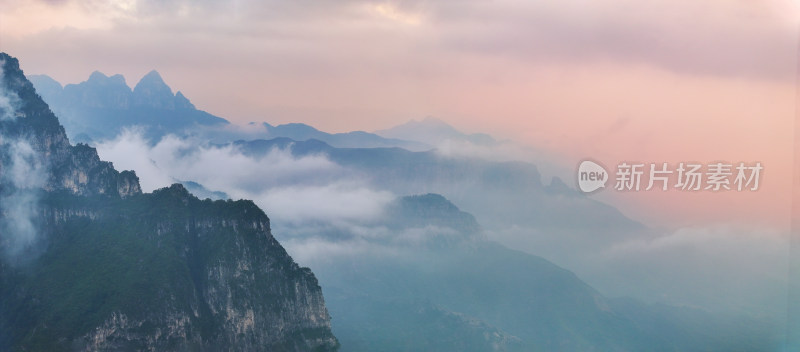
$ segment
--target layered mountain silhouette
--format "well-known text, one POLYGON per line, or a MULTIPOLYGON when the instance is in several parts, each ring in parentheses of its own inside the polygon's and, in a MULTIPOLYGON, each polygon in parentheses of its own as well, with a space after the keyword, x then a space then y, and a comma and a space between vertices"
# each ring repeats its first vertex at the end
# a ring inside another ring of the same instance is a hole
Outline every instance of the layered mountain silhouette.
POLYGON ((60 83, 45 75, 33 75, 29 77, 39 93, 61 119, 64 124, 69 136, 80 141, 87 141, 112 138, 127 127, 139 127, 149 138, 156 138, 168 134, 181 134, 199 127, 224 126, 228 124, 227 120, 197 109, 181 92, 173 93, 156 70, 149 72, 131 89, 121 75, 107 76, 95 70, 87 81, 62 87, 60 83))
POLYGON ((408 140, 393 138, 385 138, 379 135, 362 131, 356 131, 340 133, 329 133, 321 131, 309 125, 301 123, 291 123, 274 126, 267 123, 262 123, 266 130, 266 134, 262 135, 250 136, 257 138, 264 138, 268 139, 277 138, 287 138, 298 141, 318 140, 340 148, 385 148, 394 147, 418 151, 432 149, 431 145, 423 143, 408 140))
MULTIPOLYGON (((113 128, 141 125, 155 138, 168 134, 198 133, 257 159, 277 148, 290 150, 294 157, 320 155, 362 177, 368 187, 404 195, 388 205, 382 217, 348 227, 324 223, 284 225, 275 234, 282 243, 307 243, 319 250, 342 248, 346 254, 319 255, 309 262, 325 291, 327 306, 322 306, 311 273, 287 259, 269 260, 268 272, 279 276, 259 276, 239 267, 265 267, 251 248, 267 248, 268 258, 284 258, 279 247, 226 237, 208 236, 194 224, 218 223, 208 231, 226 233, 225 223, 248 231, 252 222, 258 239, 272 240, 268 219, 249 202, 212 201, 229 195, 190 181, 182 182, 191 192, 208 199, 201 202, 176 185, 156 192, 98 204, 125 204, 119 225, 137 232, 167 231, 167 238, 149 239, 147 250, 174 275, 158 282, 182 282, 187 271, 195 288, 194 294, 179 296, 191 307, 207 305, 208 309, 189 314, 188 346, 215 349, 227 342, 254 349, 228 333, 251 327, 247 306, 234 307, 234 313, 221 312, 225 296, 256 298, 261 294, 287 302, 276 309, 293 324, 270 326, 291 336, 270 345, 272 349, 336 348, 324 307, 334 316, 332 330, 348 351, 656 351, 775 350, 774 336, 761 322, 692 308, 645 304, 632 299, 607 298, 572 272, 553 263, 570 263, 570 256, 642 236, 647 229, 610 206, 580 195, 559 178, 544 182, 535 164, 446 157, 430 149, 445 139, 485 146, 501 144, 486 134, 464 134, 440 120, 429 118, 371 134, 364 132, 330 134, 301 123, 279 125, 251 124, 256 133, 231 130, 223 123, 200 123, 197 114, 183 120, 182 111, 199 111, 179 92, 174 95, 158 74, 150 73, 133 89, 127 88, 121 75, 107 77, 99 73, 84 83, 64 87, 41 76, 35 79, 36 88, 57 92, 42 95, 60 109, 97 110, 99 119, 130 114, 131 118, 113 128), (488 232, 509 227, 522 228, 527 237, 541 239, 541 245, 528 253, 489 240, 488 232), (131 113, 140 109, 159 112, 165 121, 177 116, 185 123, 173 126, 131 113), (75 88, 70 90, 95 93, 76 96, 72 102, 60 100, 59 94, 91 81, 104 89, 75 88), (225 218, 219 223, 214 216, 239 212, 256 215, 238 222, 225 218), (282 282, 289 281, 309 288, 297 297, 282 282), (242 279, 245 283, 227 291, 220 285, 242 279), (253 258, 242 263, 217 251, 253 258), (311 302, 309 310, 292 308, 298 301, 311 302), (162 227, 162 217, 179 219, 162 227), (145 213, 143 225, 132 219, 145 213), (185 233, 179 230, 184 223, 192 224, 185 233), (163 244, 190 242, 176 247, 163 244)), ((146 325, 131 325, 129 312, 117 313, 98 330, 107 332, 121 330, 133 337, 146 325)), ((26 346, 55 346, 38 344, 41 337, 17 336, 5 339, 26 346)), ((85 126, 74 125, 71 134, 82 134, 91 139, 111 137, 90 134, 85 126)), ((87 336, 71 333, 73 344, 85 343, 87 336)), ((79 211, 97 217, 101 206, 79 211)), ((169 341, 188 341, 177 337, 156 347, 172 349, 169 341)), ((101 237, 101 229, 88 227, 90 236, 101 237)), ((0 330, 16 325, 3 320, 0 330)), ((124 346, 149 347, 144 341, 124 346)), ((70 277, 59 270, 50 277, 70 277)), ((127 247, 113 248, 118 253, 133 250, 127 247)), ((40 294, 52 287, 29 289, 40 294)), ((84 247, 80 251, 97 252, 98 248, 84 247)), ((156 306, 174 312, 174 306, 156 306)), ((14 272, 14 267, 3 267, 4 272, 14 272)), ((39 287, 23 279, 24 286, 39 287)), ((75 221, 73 230, 85 225, 75 221)), ((86 118, 76 115, 81 124, 86 118)))
POLYGON ((333 243, 369 243, 369 249, 350 255, 327 255, 313 260, 311 264, 325 289, 328 306, 335 320, 334 331, 345 350, 354 351, 687 351, 772 350, 776 345, 766 326, 747 318, 711 313, 700 309, 645 304, 632 299, 608 299, 574 274, 540 257, 514 250, 486 239, 473 215, 464 212, 440 195, 427 194, 400 198, 388 206, 384 220, 372 226, 391 229, 388 234, 351 239, 339 232, 317 233, 333 243))
MULTIPOLYGON (((318 281, 309 269, 298 266, 271 234, 269 217, 250 201, 200 201, 179 184, 143 195, 134 172, 117 172, 110 163, 101 161, 92 147, 70 144, 63 127, 20 70, 18 60, 0 52, 0 233, 0 351, 118 351, 122 350, 177 351, 288 351, 335 350, 339 344, 330 329, 330 320, 318 281)), ((99 109, 117 110, 124 106, 155 112, 195 111, 181 94, 173 95, 156 73, 151 73, 131 92, 120 77, 95 74, 85 85, 93 89, 64 89, 61 93, 99 109)))
POLYGON ((445 141, 457 141, 468 142, 479 145, 493 145, 499 143, 492 136, 482 133, 467 134, 460 131, 443 121, 433 117, 427 117, 421 120, 412 120, 406 123, 388 129, 376 131, 376 134, 384 137, 418 142, 429 145, 436 146, 445 141))
POLYGON ((138 128, 150 140, 156 140, 168 134, 180 136, 199 135, 211 140, 230 141, 241 139, 284 137, 302 141, 313 139, 321 140, 338 147, 398 147, 414 150, 428 150, 433 147, 425 143, 382 137, 376 134, 360 131, 341 133, 326 133, 306 124, 296 123, 273 125, 266 123, 252 123, 244 130, 232 128, 227 120, 197 109, 180 91, 174 93, 164 81, 156 70, 147 73, 131 90, 122 75, 107 76, 99 71, 93 72, 87 81, 63 86, 48 75, 32 75, 28 77, 44 100, 61 119, 70 138, 82 142, 112 139, 125 128, 138 128))
MULTIPOLYGON (((490 225, 509 223, 528 224, 544 230, 568 229, 573 232, 584 230, 608 233, 608 236, 596 236, 595 241, 614 240, 633 234, 639 235, 646 227, 626 217, 616 209, 608 205, 583 196, 556 178, 548 184, 544 183, 535 164, 520 162, 500 162, 478 159, 443 157, 434 151, 414 152, 398 148, 337 148, 318 140, 296 141, 284 137, 268 140, 237 141, 232 144, 248 156, 261 157, 276 148, 290 150, 294 156, 324 155, 334 162, 364 175, 369 183, 379 189, 388 189, 397 194, 416 194, 430 192, 442 194, 490 225)), ((573 245, 595 245, 596 243, 584 242, 573 245)))

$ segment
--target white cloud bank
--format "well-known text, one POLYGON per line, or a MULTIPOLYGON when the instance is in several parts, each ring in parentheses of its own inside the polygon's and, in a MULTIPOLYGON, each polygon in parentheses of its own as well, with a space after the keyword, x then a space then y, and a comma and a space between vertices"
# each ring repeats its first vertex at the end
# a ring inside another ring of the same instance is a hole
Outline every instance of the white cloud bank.
POLYGON ((325 155, 293 156, 290 147, 286 149, 274 149, 262 156, 251 156, 243 154, 238 148, 229 145, 221 146, 201 144, 191 140, 168 136, 154 145, 149 145, 136 130, 126 130, 114 140, 100 142, 97 147, 100 158, 114 162, 115 168, 135 170, 140 179, 143 190, 149 192, 179 181, 194 181, 213 191, 222 191, 234 198, 252 199, 271 216, 281 222, 335 221, 365 219, 380 215, 384 205, 395 197, 390 193, 366 188, 355 174, 331 161, 325 155))

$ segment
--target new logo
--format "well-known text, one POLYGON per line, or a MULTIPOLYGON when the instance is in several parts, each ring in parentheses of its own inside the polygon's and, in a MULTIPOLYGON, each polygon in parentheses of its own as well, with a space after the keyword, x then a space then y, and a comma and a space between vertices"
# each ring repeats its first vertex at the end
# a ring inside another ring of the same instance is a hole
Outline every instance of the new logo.
POLYGON ((578 185, 581 192, 588 193, 593 192, 601 188, 604 188, 609 176, 608 172, 600 165, 590 160, 583 160, 578 167, 578 185))

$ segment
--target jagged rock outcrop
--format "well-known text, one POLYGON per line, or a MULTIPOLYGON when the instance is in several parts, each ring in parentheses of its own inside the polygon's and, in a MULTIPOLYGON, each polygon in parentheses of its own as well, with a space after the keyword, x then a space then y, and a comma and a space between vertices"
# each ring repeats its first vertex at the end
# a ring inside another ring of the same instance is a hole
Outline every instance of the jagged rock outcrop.
POLYGON ((124 77, 119 74, 108 76, 98 71, 94 71, 86 81, 76 84, 69 84, 63 87, 60 83, 45 75, 36 75, 29 78, 37 85, 40 95, 49 100, 48 104, 54 104, 60 107, 74 108, 75 107, 105 109, 126 109, 134 107, 141 107, 170 110, 182 109, 195 110, 194 105, 180 92, 173 93, 171 88, 164 81, 158 72, 154 70, 144 76, 132 89, 128 86, 124 77))
POLYGON ((45 75, 32 75, 28 77, 34 85, 37 91, 57 115, 72 140, 90 142, 94 140, 114 138, 125 129, 135 127, 150 139, 157 139, 169 134, 181 135, 211 127, 221 127, 228 124, 227 120, 197 109, 181 91, 175 92, 167 85, 158 72, 152 71, 145 75, 133 88, 127 85, 125 78, 119 74, 108 76, 95 70, 85 82, 64 85, 45 75))
POLYGON ((310 269, 299 267, 271 234, 269 217, 251 201, 200 201, 179 184, 143 195, 134 171, 117 172, 111 163, 100 160, 95 149, 83 144, 71 146, 58 120, 25 79, 16 59, 0 52, 0 142, 8 144, 0 160, 0 346, 1 351, 335 351, 339 345, 331 330, 330 319, 318 281, 310 269), (5 227, 20 210, 6 199, 24 199, 25 230, 36 230, 22 241, 5 227), (43 175, 42 182, 24 182, 24 172, 43 175), (6 253, 11 245, 17 246, 13 260, 6 253))
POLYGON ((144 76, 134 88, 132 98, 134 105, 171 110, 176 109, 176 105, 180 108, 186 108, 187 104, 192 105, 181 93, 178 97, 173 93, 171 89, 163 80, 158 72, 154 70, 144 76))
POLYGON ((123 76, 118 74, 109 77, 98 71, 94 71, 86 82, 75 85, 68 85, 64 87, 62 96, 60 97, 64 103, 72 105, 80 104, 86 106, 97 108, 122 107, 127 107, 131 105, 131 90, 127 85, 123 76))
MULTIPOLYGON (((81 195, 105 194, 115 196, 127 196, 141 193, 136 175, 132 171, 121 173, 114 169, 110 162, 101 161, 94 148, 84 145, 71 146, 63 128, 56 117, 35 91, 32 84, 25 78, 16 59, 5 54, 0 54, 0 61, 3 71, 0 80, 0 93, 8 103, 0 106, 0 134, 0 143, 7 145, 20 143, 29 146, 33 153, 31 162, 39 163, 48 170, 43 188, 48 191, 67 190, 74 194, 81 195)), ((12 155, 8 155, 15 148, 3 148, 0 158, 0 171, 11 162, 12 155)))

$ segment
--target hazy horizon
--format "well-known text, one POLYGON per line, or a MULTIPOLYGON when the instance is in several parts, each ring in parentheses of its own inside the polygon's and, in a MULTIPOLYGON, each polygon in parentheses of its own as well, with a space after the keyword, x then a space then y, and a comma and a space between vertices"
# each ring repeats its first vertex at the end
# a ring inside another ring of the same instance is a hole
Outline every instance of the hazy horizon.
POLYGON ((154 68, 174 90, 180 90, 199 108, 239 124, 259 120, 275 124, 301 121, 328 132, 372 131, 432 115, 468 132, 483 132, 555 155, 569 169, 583 158, 593 158, 614 166, 621 161, 662 162, 760 161, 765 165, 763 188, 754 193, 692 194, 685 192, 602 193, 596 196, 653 225, 746 222, 787 229, 789 221, 796 64, 797 4, 791 1, 747 2, 714 1, 709 3, 663 1, 646 3, 615 0, 600 3, 577 1, 541 5, 509 0, 497 2, 351 1, 338 3, 224 2, 163 4, 152 1, 79 2, 65 1, 4 2, 0 7, 0 48, 22 59, 26 74, 47 74, 63 84, 84 81, 92 71, 124 75, 130 85, 154 68))

